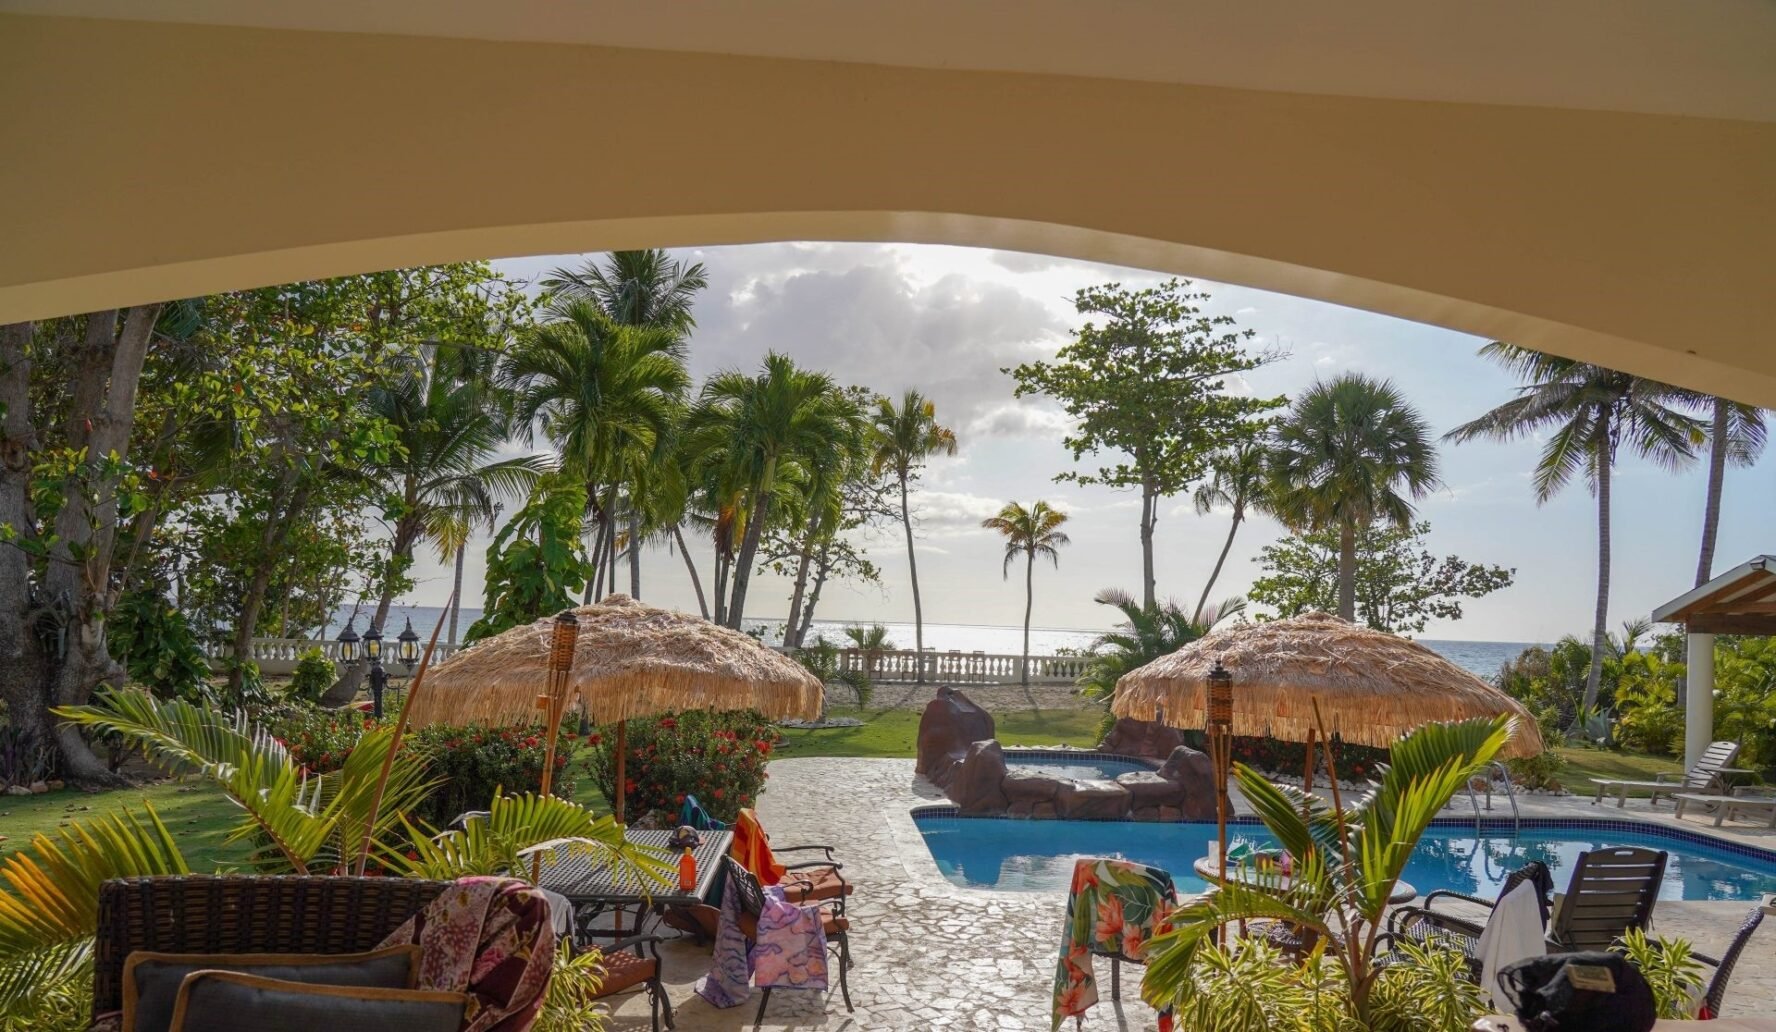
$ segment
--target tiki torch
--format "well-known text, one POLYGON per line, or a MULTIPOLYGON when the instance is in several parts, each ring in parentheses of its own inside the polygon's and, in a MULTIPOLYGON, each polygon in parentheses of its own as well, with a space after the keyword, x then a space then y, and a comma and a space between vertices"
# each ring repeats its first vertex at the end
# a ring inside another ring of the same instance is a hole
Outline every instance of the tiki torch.
MULTIPOLYGON (((550 651, 548 693, 538 698, 538 708, 545 710, 545 761, 541 781, 541 796, 551 795, 557 743, 568 694, 567 688, 575 654, 575 649, 579 627, 576 615, 570 611, 563 611, 554 618, 550 651)), ((540 876, 541 852, 533 855, 532 882, 537 883, 540 876)))
POLYGON ((1213 770, 1216 793, 1219 870, 1220 881, 1224 884, 1227 876, 1227 812, 1229 808, 1228 781, 1230 771, 1233 712, 1232 676, 1218 659, 1207 677, 1207 700, 1205 726, 1206 739, 1213 770))

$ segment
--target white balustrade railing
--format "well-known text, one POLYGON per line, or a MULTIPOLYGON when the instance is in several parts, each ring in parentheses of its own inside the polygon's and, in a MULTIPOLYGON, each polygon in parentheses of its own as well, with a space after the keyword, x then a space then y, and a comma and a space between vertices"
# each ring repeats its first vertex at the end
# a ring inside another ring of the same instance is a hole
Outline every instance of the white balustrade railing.
MULTIPOLYGON (((927 650, 922 654, 912 650, 893 650, 870 654, 858 649, 845 649, 839 653, 841 669, 850 672, 863 672, 876 683, 910 683, 918 681, 921 663, 924 669, 924 682, 940 684, 1013 684, 1022 682, 1024 658, 1016 654, 927 650)), ((1030 684, 1073 684, 1080 677, 1089 661, 1086 657, 1034 655, 1028 657, 1030 684)))
MULTIPOLYGON (((340 663, 340 643, 334 640, 316 640, 256 637, 251 640, 250 657, 264 675, 286 675, 293 672, 305 652, 318 648, 336 664, 340 663)), ((229 644, 209 644, 205 650, 212 670, 219 672, 225 669, 234 652, 229 644)), ((395 643, 393 639, 384 639, 384 666, 392 678, 405 678, 408 673, 404 665, 394 658, 395 643)), ((453 654, 460 647, 438 642, 434 655, 434 662, 440 662, 453 654)))

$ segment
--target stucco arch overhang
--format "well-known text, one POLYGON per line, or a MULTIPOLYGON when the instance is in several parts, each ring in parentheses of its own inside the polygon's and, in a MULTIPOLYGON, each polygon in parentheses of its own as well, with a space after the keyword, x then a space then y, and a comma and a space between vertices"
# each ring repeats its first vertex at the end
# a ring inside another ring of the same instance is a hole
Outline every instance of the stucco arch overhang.
POLYGON ((1776 123, 1749 117, 1320 93, 1019 70, 975 70, 544 42, 0 15, 0 225, 0 321, 423 262, 621 247, 812 239, 936 242, 1012 248, 1147 267, 1299 294, 1506 339, 1758 403, 1775 404, 1776 123))

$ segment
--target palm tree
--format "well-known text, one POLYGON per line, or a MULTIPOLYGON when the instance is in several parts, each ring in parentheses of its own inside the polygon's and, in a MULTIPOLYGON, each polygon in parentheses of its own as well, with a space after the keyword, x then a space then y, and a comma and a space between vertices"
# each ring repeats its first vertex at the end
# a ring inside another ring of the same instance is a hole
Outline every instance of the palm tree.
POLYGON ((1050 558, 1058 570, 1058 548, 1070 543, 1069 536, 1059 529, 1068 519, 1067 514, 1051 507, 1046 501, 1038 500, 1028 509, 1015 501, 1007 503, 998 514, 983 521, 982 528, 999 532, 1006 539, 1002 575, 1008 578, 1011 565, 1020 556, 1024 558, 1026 567, 1026 608, 1023 627, 1022 656, 1020 666, 1023 686, 1028 686, 1029 632, 1033 607, 1033 565, 1038 556, 1050 558))
POLYGON ((382 471, 392 480, 393 500, 389 567, 371 627, 382 630, 396 591, 398 576, 411 563, 415 546, 422 540, 433 542, 444 555, 466 535, 466 526, 492 522, 497 496, 525 494, 546 465, 539 456, 526 456, 503 460, 493 459, 507 439, 504 401, 487 377, 484 363, 460 354, 463 349, 434 345, 401 369, 388 383, 371 388, 367 406, 391 427, 399 445, 391 466, 382 471))
POLYGON ((841 468, 846 460, 845 442, 858 436, 856 411, 830 376, 798 368, 789 357, 773 352, 766 355, 762 371, 752 377, 736 371, 720 373, 706 382, 685 423, 685 447, 709 473, 704 479, 719 486, 729 528, 741 519, 738 554, 734 556, 731 595, 725 614, 727 627, 741 629, 748 584, 762 535, 779 488, 786 482, 812 479, 819 470, 841 468))
POLYGON ((1277 428, 1267 465, 1270 505, 1285 524, 1298 531, 1337 530, 1340 534, 1338 604, 1340 618, 1354 622, 1356 541, 1358 529, 1381 519, 1399 527, 1409 526, 1415 511, 1407 497, 1420 498, 1438 484, 1436 452, 1426 422, 1392 383, 1353 373, 1316 383, 1299 398, 1277 428))
POLYGON ((1707 433, 1709 444, 1709 468, 1701 546, 1695 583, 1698 587, 1711 579, 1726 467, 1730 464, 1748 468, 1755 463, 1766 442, 1766 428, 1762 409, 1721 398, 1700 398, 1712 411, 1707 433))
POLYGON ((1538 504, 1545 503, 1581 473, 1598 499, 1598 575, 1590 663, 1582 706, 1587 712, 1595 708, 1606 647, 1610 574, 1611 472, 1621 445, 1672 470, 1694 458, 1692 442, 1702 437, 1701 421, 1671 409, 1669 403, 1684 399, 1682 394, 1668 385, 1587 363, 1543 354, 1504 342, 1493 342, 1480 350, 1525 381, 1515 398, 1450 431, 1444 438, 1458 442, 1484 438, 1505 441, 1550 430, 1532 479, 1538 504))
POLYGON ((930 456, 937 454, 954 455, 957 450, 957 440, 953 431, 936 422, 934 404, 915 390, 907 390, 898 407, 888 398, 879 399, 875 423, 877 436, 871 470, 879 476, 884 470, 892 470, 898 480, 902 519, 908 552, 910 581, 914 607, 918 683, 924 682, 922 611, 907 487, 913 474, 930 456))
POLYGON ((1117 589, 1104 589, 1093 600, 1121 611, 1123 622, 1094 640, 1089 650, 1089 662, 1078 683, 1082 697, 1104 701, 1107 707, 1113 699, 1116 682, 1121 676, 1204 636, 1220 621, 1244 613, 1245 601, 1236 597, 1208 609, 1200 620, 1194 619, 1173 602, 1165 602, 1149 607, 1127 592, 1117 589))
POLYGON ((878 622, 867 627, 854 625, 845 627, 844 634, 852 643, 850 647, 862 653, 865 663, 865 677, 873 682, 877 665, 884 653, 897 649, 896 645, 889 637, 889 632, 885 626, 878 622))
MULTIPOLYGON (((599 527, 593 557, 603 575, 612 573, 607 556, 615 551, 617 505, 626 487, 633 507, 637 482, 664 461, 689 385, 683 336, 675 329, 620 324, 592 304, 577 301, 554 307, 552 320, 532 326, 522 334, 502 366, 501 377, 516 393, 515 413, 521 436, 527 437, 539 427, 560 451, 562 465, 585 482, 591 515, 599 527)), ((585 598, 589 601, 597 590, 589 581, 585 598)))
MULTIPOLYGON (((695 325, 692 308, 696 295, 709 284, 703 264, 675 260, 664 249, 613 251, 602 264, 589 259, 579 271, 557 269, 541 283, 554 305, 585 303, 594 305, 618 325, 668 330, 686 339, 695 325)), ((640 545, 660 527, 647 527, 649 514, 657 514, 661 506, 642 489, 656 486, 645 472, 653 463, 646 464, 631 478, 625 504, 630 595, 640 598, 640 545)), ((615 537, 607 535, 606 548, 614 552, 615 537)), ((614 571, 607 570, 610 584, 614 587, 614 571)))
POLYGON ((1194 506, 1198 515, 1207 515, 1216 508, 1225 506, 1231 509, 1232 518, 1228 536, 1199 598, 1191 620, 1200 621, 1210 593, 1219 576, 1248 507, 1257 507, 1262 503, 1265 484, 1266 447, 1262 441, 1245 441, 1211 458, 1211 477, 1194 491, 1194 506))

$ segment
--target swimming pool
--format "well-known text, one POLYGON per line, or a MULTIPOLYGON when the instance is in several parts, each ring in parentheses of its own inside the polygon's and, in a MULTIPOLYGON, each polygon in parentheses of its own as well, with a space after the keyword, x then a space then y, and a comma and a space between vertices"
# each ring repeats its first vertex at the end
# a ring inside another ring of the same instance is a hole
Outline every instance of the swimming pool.
MULTIPOLYGON (((1627 821, 1526 819, 1515 837, 1509 821, 1488 821, 1477 839, 1474 822, 1444 819, 1434 824, 1420 841, 1403 875, 1421 894, 1441 887, 1492 898, 1509 872, 1533 859, 1549 864, 1561 892, 1579 852, 1609 846, 1640 846, 1671 853, 1659 898, 1667 900, 1750 900, 1776 890, 1776 854, 1627 821)), ((1152 823, 959 817, 944 809, 915 814, 915 821, 942 874, 957 886, 1013 891, 1065 891, 1078 856, 1101 856, 1133 860, 1170 871, 1181 893, 1201 892, 1206 886, 1192 871, 1193 861, 1205 855, 1216 831, 1213 822, 1152 823)), ((1257 822, 1242 821, 1230 826, 1230 839, 1274 848, 1274 838, 1257 822)))
POLYGON ((1036 768, 1051 776, 1079 780, 1111 780, 1125 773, 1152 771, 1155 767, 1136 758, 1087 751, 1039 750, 1005 749, 1004 753, 1007 769, 1036 768))

